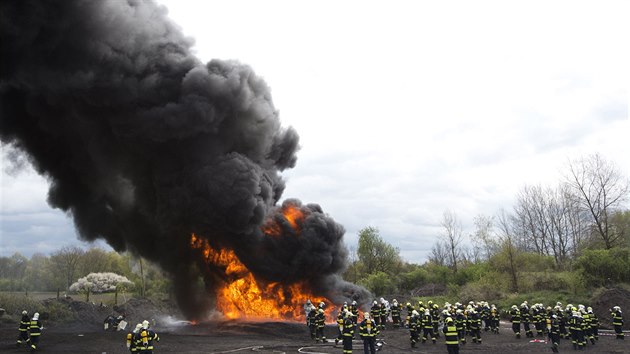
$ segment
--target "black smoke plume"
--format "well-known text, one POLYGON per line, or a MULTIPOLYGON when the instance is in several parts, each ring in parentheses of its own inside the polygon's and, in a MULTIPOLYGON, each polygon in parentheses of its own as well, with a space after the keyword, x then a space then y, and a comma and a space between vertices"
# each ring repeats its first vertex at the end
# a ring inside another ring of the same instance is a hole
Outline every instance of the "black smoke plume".
POLYGON ((167 19, 166 9, 150 1, 17 0, 0 2, 0 87, 1 141, 24 153, 37 171, 50 181, 48 204, 71 215, 82 240, 104 239, 117 251, 129 250, 157 263, 173 277, 179 304, 186 316, 194 320, 207 310, 207 292, 212 292, 215 285, 208 276, 202 293, 193 288, 199 276, 199 254, 190 249, 191 233, 205 237, 214 248, 231 248, 253 273, 265 280, 285 282, 307 281, 316 293, 337 303, 354 299, 365 301, 369 295, 365 289, 344 282, 338 275, 345 267, 347 252, 342 240, 344 229, 325 214, 317 204, 302 205, 298 200, 286 200, 306 212, 298 238, 286 227, 281 238, 266 237, 260 230, 267 219, 280 219, 278 203, 285 187, 280 172, 295 165, 299 137, 294 129, 282 127, 267 84, 247 66, 234 61, 212 60, 205 65, 191 54, 192 40, 183 36, 179 28, 167 19))

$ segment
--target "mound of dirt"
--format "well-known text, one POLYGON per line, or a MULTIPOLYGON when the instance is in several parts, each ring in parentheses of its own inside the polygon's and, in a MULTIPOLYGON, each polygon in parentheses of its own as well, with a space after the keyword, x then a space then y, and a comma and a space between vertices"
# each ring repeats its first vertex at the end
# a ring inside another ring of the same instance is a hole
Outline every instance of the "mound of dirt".
POLYGON ((76 301, 69 297, 63 298, 54 298, 43 300, 47 307, 57 307, 61 306, 69 310, 71 317, 57 318, 54 313, 42 313, 42 319, 49 323, 63 324, 66 327, 74 329, 81 328, 84 330, 103 330, 103 322, 110 315, 116 317, 123 315, 128 324, 128 328, 147 319, 154 325, 161 319, 168 316, 182 318, 177 308, 166 302, 162 303, 157 303, 149 299, 132 299, 123 304, 113 307, 82 301, 76 301))
POLYGON ((630 310, 630 291, 619 288, 609 288, 593 299, 592 307, 594 312, 599 319, 601 328, 612 329, 612 318, 610 313, 610 309, 615 306, 620 306, 623 312, 630 310))
POLYGON ((57 323, 67 321, 72 321, 72 323, 82 327, 98 326, 102 328, 103 320, 111 313, 112 309, 104 306, 88 302, 80 301, 76 301, 69 297, 65 298, 61 296, 59 299, 55 298, 46 299, 41 302, 48 307, 52 307, 61 306, 66 307, 70 312, 73 318, 63 318, 65 319, 56 318, 54 314, 46 313, 48 312, 42 313, 42 319, 48 322, 57 323))
POLYGON ((158 302, 148 299, 138 299, 134 298, 121 305, 113 307, 116 312, 125 316, 125 320, 132 326, 145 320, 148 320, 154 326, 164 317, 182 318, 183 317, 174 305, 166 301, 162 302, 158 302))

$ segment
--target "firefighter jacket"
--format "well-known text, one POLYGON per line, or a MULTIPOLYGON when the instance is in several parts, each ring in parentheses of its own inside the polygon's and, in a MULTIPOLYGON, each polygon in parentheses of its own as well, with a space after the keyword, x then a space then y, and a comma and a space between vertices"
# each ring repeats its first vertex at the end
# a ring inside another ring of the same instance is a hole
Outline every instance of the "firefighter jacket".
POLYGON ((340 333, 343 331, 344 323, 344 315, 343 311, 340 311, 337 318, 337 323, 340 333))
POLYGON ((432 329, 433 327, 433 323, 431 314, 424 314, 422 317, 421 321, 422 327, 428 329, 432 329))
POLYGON ((27 332, 29 329, 30 323, 30 319, 28 315, 22 315, 22 317, 20 323, 19 328, 18 328, 20 332, 27 332))
POLYGON ((159 337, 153 330, 149 329, 142 329, 140 332, 140 343, 139 352, 142 353, 142 351, 152 351, 154 348, 154 342, 159 342, 159 337))
POLYGON ((469 316, 469 323, 470 329, 475 330, 480 329, 481 327, 481 319, 479 313, 475 312, 469 316))
POLYGON ((442 330, 445 336, 445 342, 447 346, 458 346, 459 344, 459 339, 458 335, 457 330, 453 322, 449 322, 451 323, 445 325, 442 330))
POLYGON ((309 313, 307 317, 307 325, 310 327, 314 327, 316 326, 316 322, 317 312, 315 308, 313 308, 309 313))
POLYGON ((322 313, 320 313, 318 312, 315 318, 316 326, 319 328, 324 328, 325 326, 325 315, 322 313))
POLYGON ((392 317, 400 317, 402 308, 400 304, 393 305, 392 303, 391 310, 392 317))
POLYGON ((377 336, 379 332, 378 328, 375 323, 372 319, 364 319, 359 326, 359 334, 361 338, 364 338, 375 337, 377 336))
POLYGON ((614 311, 611 313, 612 317, 612 324, 615 326, 622 326, 624 322, 623 319, 622 312, 620 311, 614 311))
POLYGON ((343 331, 342 333, 344 337, 353 337, 354 333, 354 329, 355 327, 354 323, 351 318, 346 318, 343 322, 343 331))
POLYGON ((589 313, 590 317, 591 328, 596 329, 600 328, 599 327, 599 321, 597 316, 593 313, 589 313))
POLYGON ((370 310, 370 314, 373 319, 378 318, 380 318, 380 306, 378 305, 373 305, 370 310))
POLYGON ((358 317, 358 309, 356 305, 352 305, 350 309, 352 315, 352 319, 355 324, 356 324, 358 317))
POLYGON ((41 335, 41 331, 42 325, 40 321, 38 320, 33 320, 30 320, 29 326, 29 330, 30 336, 37 336, 41 335))
POLYGON ((531 316, 529 312, 529 308, 524 306, 523 305, 520 309, 520 311, 521 321, 524 323, 530 323, 531 321, 531 316))
POLYGON ((510 311, 511 321, 511 322, 516 324, 516 323, 520 324, 521 322, 521 314, 519 310, 517 309, 513 309, 510 311))
POLYGON ((458 313, 460 314, 456 314, 455 319, 455 323, 457 330, 459 330, 460 331, 465 329, 465 324, 467 320, 466 316, 462 313, 458 313))

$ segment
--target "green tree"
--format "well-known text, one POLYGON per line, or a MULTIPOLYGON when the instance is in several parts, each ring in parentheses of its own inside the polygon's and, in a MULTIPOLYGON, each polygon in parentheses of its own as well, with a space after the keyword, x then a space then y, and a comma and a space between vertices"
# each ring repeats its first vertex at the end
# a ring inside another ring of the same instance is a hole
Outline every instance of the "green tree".
POLYGON ((384 272, 377 272, 369 275, 358 283, 363 286, 372 292, 376 296, 380 296, 393 293, 396 291, 396 284, 391 276, 384 272))
POLYGON ((611 217, 610 222, 610 227, 615 234, 619 235, 623 247, 630 247, 630 210, 624 210, 620 211, 615 211, 611 217))
POLYGON ((31 256, 25 272, 25 289, 33 291, 49 291, 56 290, 55 279, 55 275, 50 266, 50 261, 48 257, 41 253, 36 253, 31 256))
POLYGON ((359 261, 362 265, 363 273, 369 275, 378 272, 383 272, 389 274, 397 273, 401 265, 401 260, 399 254, 399 249, 387 243, 380 237, 378 229, 373 227, 367 227, 359 231, 359 235, 358 248, 357 252, 359 261))
POLYGON ((426 283, 429 276, 427 270, 422 267, 415 267, 415 269, 400 274, 398 278, 398 286, 399 290, 404 291, 410 291, 426 283))
POLYGON ((585 250, 581 256, 577 260, 575 266, 578 271, 580 271, 587 284, 594 286, 601 286, 611 283, 630 282, 630 249, 626 248, 614 248, 616 249, 585 250))
POLYGON ((100 248, 89 248, 81 257, 79 263, 79 267, 78 276, 84 276, 91 273, 97 273, 108 272, 112 271, 111 268, 111 259, 108 253, 104 250, 100 248))

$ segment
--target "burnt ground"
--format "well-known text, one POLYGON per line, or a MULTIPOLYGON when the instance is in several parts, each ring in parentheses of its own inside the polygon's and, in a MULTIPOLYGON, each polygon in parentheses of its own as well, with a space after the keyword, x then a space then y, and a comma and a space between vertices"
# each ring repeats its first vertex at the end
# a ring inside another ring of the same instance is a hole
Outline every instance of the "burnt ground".
MULTIPOLYGON (((129 323, 128 329, 145 319, 153 323, 153 328, 162 339, 156 346, 155 353, 238 353, 251 352, 274 353, 342 353, 341 343, 336 347, 333 340, 337 335, 336 326, 330 325, 325 328, 329 343, 316 343, 311 340, 306 324, 289 322, 262 322, 216 321, 195 325, 182 321, 175 321, 182 316, 168 304, 135 299, 117 307, 109 308, 70 299, 53 299, 44 301, 57 301, 75 314, 75 320, 56 324, 53 318, 43 320, 44 328, 40 342, 40 352, 45 353, 129 353, 125 345, 125 331, 104 331, 102 323, 107 315, 124 313, 129 323)), ((526 338, 516 339, 512 333, 510 322, 501 321, 500 334, 482 333, 483 344, 468 343, 460 349, 460 353, 503 353, 518 354, 551 353, 549 344, 542 342, 531 342, 526 338)), ((391 329, 391 324, 382 332, 378 339, 384 343, 381 353, 446 353, 443 337, 438 339, 438 344, 420 343, 413 350, 410 346, 408 329, 391 329)), ((608 323, 607 309, 618 304, 624 309, 630 308, 630 291, 614 289, 604 292, 593 304, 604 327, 608 323)), ((626 341, 616 340, 609 330, 601 330, 600 340, 594 345, 588 345, 581 353, 630 353, 630 334, 626 332, 626 341)), ((16 348, 15 343, 18 333, 14 315, 10 321, 6 316, 0 326, 0 353, 25 353, 29 351, 26 347, 16 348)), ((561 340, 560 352, 573 352, 571 341, 561 340)), ((353 345, 355 353, 362 353, 362 342, 356 339, 353 345)))
MULTIPOLYGON (((158 324, 154 328, 161 338, 160 342, 156 344, 156 353, 238 353, 252 352, 273 353, 342 353, 341 344, 336 347, 331 339, 335 337, 336 329, 332 324, 326 328, 330 343, 315 343, 311 341, 305 325, 297 323, 269 322, 247 323, 232 321, 192 325, 166 326, 158 324)), ((125 332, 107 332, 93 328, 87 329, 70 325, 51 326, 44 329, 40 343, 41 353, 128 353, 125 344, 125 332)), ((531 342, 525 338, 517 339, 513 336, 508 323, 502 323, 500 334, 482 333, 483 344, 469 343, 461 348, 460 353, 507 353, 516 354, 551 353, 548 343, 540 342, 531 342)), ((408 331, 403 329, 386 329, 379 338, 384 342, 382 353, 445 353, 446 349, 442 338, 438 339, 438 344, 419 343, 415 349, 410 349, 408 331)), ((596 345, 588 345, 582 353, 630 353, 630 339, 622 341, 603 333, 596 345)), ((27 347, 15 348, 17 329, 4 324, 0 330, 0 353, 28 353, 27 347)), ((570 341, 562 340, 560 348, 560 352, 573 352, 570 341)), ((360 341, 354 341, 354 352, 362 352, 362 345, 360 341)))

